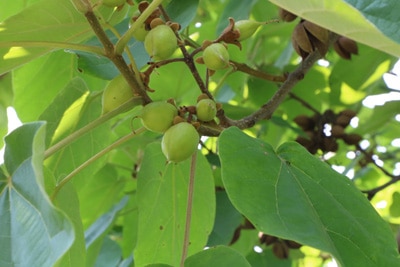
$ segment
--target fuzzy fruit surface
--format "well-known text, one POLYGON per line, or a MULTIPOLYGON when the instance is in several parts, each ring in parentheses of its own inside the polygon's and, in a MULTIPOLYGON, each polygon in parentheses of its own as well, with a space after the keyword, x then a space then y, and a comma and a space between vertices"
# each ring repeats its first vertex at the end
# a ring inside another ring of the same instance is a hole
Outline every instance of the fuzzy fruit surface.
POLYGON ((166 158, 170 162, 178 163, 187 159, 196 151, 199 140, 199 135, 196 130, 194 126, 189 123, 185 122, 181 122, 170 127, 165 133, 162 139, 162 151, 166 158))
POLYGON ((173 54, 177 47, 177 39, 174 32, 169 26, 165 25, 160 25, 149 31, 149 32, 146 36, 144 42, 145 49, 150 56, 155 60, 161 60, 168 59, 173 54))
POLYGON ((217 111, 216 104, 213 100, 209 99, 203 99, 199 101, 196 106, 197 118, 202 121, 207 122, 212 120, 215 118, 217 111))
POLYGON ((107 6, 110 7, 114 7, 122 5, 127 1, 125 0, 103 0, 102 3, 107 6))
POLYGON ((144 41, 146 37, 149 32, 145 30, 145 25, 143 23, 133 32, 132 36, 137 40, 142 42, 144 41))
MULTIPOLYGON (((131 88, 126 81, 124 77, 120 74, 110 81, 106 88, 104 89, 102 97, 102 114, 105 114, 117 108, 135 96, 131 88)), ((129 110, 132 106, 125 111, 129 110)))
POLYGON ((177 108, 173 105, 167 102, 161 101, 152 102, 143 107, 140 116, 141 120, 144 127, 152 132, 163 133, 169 129, 172 126, 174 118, 178 113, 177 108))
POLYGON ((204 63, 210 70, 218 70, 226 68, 229 64, 229 54, 225 46, 219 43, 214 43, 205 48, 205 49, 203 53, 203 57, 204 63))
POLYGON ((252 36, 256 31, 263 23, 255 21, 249 20, 240 20, 236 22, 234 28, 238 30, 240 32, 240 36, 238 39, 238 41, 242 41, 252 36))

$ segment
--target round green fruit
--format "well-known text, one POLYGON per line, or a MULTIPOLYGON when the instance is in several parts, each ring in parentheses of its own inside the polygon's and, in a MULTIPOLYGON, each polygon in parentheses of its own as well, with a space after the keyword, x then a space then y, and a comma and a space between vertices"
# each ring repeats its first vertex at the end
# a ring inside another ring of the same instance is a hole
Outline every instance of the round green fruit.
POLYGON ((145 49, 152 59, 156 60, 162 60, 167 59, 172 56, 177 47, 177 39, 174 32, 169 26, 165 25, 158 25, 158 26, 150 30, 146 36, 144 42, 145 49))
MULTIPOLYGON (((103 92, 102 99, 102 113, 103 115, 117 108, 128 101, 135 96, 131 88, 122 75, 121 74, 112 79, 106 87, 103 92)), ((128 109, 121 112, 127 111, 133 107, 133 103, 132 106, 127 108, 128 109)))
POLYGON ((265 23, 249 20, 240 20, 236 22, 234 28, 238 30, 240 32, 240 36, 238 39, 238 41, 242 41, 251 37, 262 24, 264 24, 265 23))
POLYGON ((146 37, 149 32, 145 29, 145 25, 143 22, 142 24, 138 26, 134 32, 133 31, 132 36, 138 41, 144 42, 142 41, 144 41, 146 37))
POLYGON ((105 6, 112 7, 120 6, 126 3, 126 0, 103 0, 102 2, 105 6))
POLYGON ((165 133, 162 139, 162 151, 166 158, 170 162, 178 163, 187 159, 197 150, 199 139, 199 135, 194 126, 187 122, 181 122, 170 127, 165 133))
POLYGON ((213 70, 219 70, 228 67, 229 63, 229 54, 226 48, 223 44, 218 43, 214 43, 205 48, 205 49, 203 53, 203 60, 208 69, 213 70))
POLYGON ((156 102, 152 102, 144 106, 139 116, 141 120, 144 127, 151 131, 159 133, 164 133, 167 129, 171 127, 173 123, 174 117, 177 116, 178 112, 177 108, 173 105, 167 102, 161 101, 156 102))
POLYGON ((202 99, 197 103, 196 108, 196 110, 197 118, 202 121, 207 122, 212 120, 215 118, 217 111, 216 103, 212 100, 210 99, 202 99))

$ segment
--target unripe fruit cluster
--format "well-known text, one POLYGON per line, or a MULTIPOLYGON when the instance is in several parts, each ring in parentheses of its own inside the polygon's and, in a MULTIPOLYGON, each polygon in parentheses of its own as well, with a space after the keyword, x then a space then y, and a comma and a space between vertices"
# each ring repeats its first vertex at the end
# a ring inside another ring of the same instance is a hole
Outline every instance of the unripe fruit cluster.
POLYGON ((338 139, 342 139, 347 145, 357 145, 363 138, 359 135, 354 133, 350 134, 345 133, 345 128, 349 125, 352 118, 356 116, 355 112, 351 110, 344 110, 336 115, 332 110, 328 110, 321 114, 316 114, 313 116, 300 115, 295 118, 294 121, 305 133, 307 137, 300 136, 296 138, 296 141, 305 147, 310 153, 315 154, 320 149, 324 152, 335 152, 339 149, 338 139), (330 124, 330 134, 325 127, 330 124))
POLYGON ((164 154, 169 162, 177 163, 185 160, 191 156, 196 151, 199 140, 199 134, 193 125, 187 122, 181 122, 174 125, 174 119, 178 114, 178 110, 173 104, 162 101, 150 103, 143 107, 141 114, 138 116, 141 120, 144 127, 153 132, 165 134, 163 136, 161 145, 163 154, 164 154))

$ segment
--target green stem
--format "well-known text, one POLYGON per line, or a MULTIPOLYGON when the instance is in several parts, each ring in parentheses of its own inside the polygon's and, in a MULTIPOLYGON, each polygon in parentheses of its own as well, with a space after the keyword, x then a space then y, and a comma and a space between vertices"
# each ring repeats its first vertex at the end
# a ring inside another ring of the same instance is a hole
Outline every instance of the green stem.
POLYGON ((36 47, 51 48, 66 49, 75 50, 92 53, 103 56, 105 56, 105 53, 103 48, 95 46, 91 46, 87 45, 70 43, 64 42, 59 42, 39 41, 13 41, 9 42, 4 42, 0 43, 0 47, 2 48, 7 47, 36 47))
POLYGON ((188 189, 188 198, 187 202, 186 219, 185 225, 184 240, 183 244, 182 255, 180 265, 182 267, 184 267, 184 262, 187 257, 190 240, 190 233, 192 214, 193 199, 194 189, 195 175, 196 165, 197 155, 197 151, 192 155, 191 162, 190 175, 188 189))
POLYGON ((66 137, 59 142, 48 148, 44 153, 44 157, 45 159, 49 157, 61 149, 70 144, 76 140, 96 127, 102 124, 108 120, 119 114, 127 108, 133 105, 131 104, 137 105, 142 103, 142 97, 134 97, 119 107, 104 115, 98 118, 81 128, 66 137))
POLYGON ((154 0, 144 11, 138 18, 131 26, 125 34, 120 38, 115 47, 115 53, 120 55, 122 54, 134 31, 136 31, 145 21, 153 12, 163 1, 164 0, 154 0))
POLYGON ((57 184, 53 193, 51 196, 51 200, 54 200, 58 193, 62 188, 64 185, 68 183, 71 179, 85 168, 98 159, 117 147, 128 141, 137 135, 147 130, 143 127, 136 131, 129 134, 119 139, 90 158, 75 169, 65 177, 57 184))

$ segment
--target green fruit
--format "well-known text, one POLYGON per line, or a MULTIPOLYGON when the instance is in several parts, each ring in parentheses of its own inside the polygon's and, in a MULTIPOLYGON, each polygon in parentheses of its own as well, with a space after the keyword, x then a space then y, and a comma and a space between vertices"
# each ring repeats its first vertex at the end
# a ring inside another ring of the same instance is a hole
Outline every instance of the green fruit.
POLYGON ((198 145, 199 139, 199 135, 193 125, 189 123, 185 122, 181 122, 169 128, 165 133, 162 139, 162 151, 166 157, 169 162, 177 163, 185 160, 189 158, 196 150, 198 145))
POLYGON ((150 30, 145 38, 144 43, 145 49, 152 59, 156 60, 162 60, 167 59, 172 56, 177 47, 177 39, 174 32, 169 26, 165 25, 158 25, 158 26, 150 30))
POLYGON ((200 120, 205 122, 213 120, 215 118, 217 111, 216 104, 213 100, 209 99, 201 99, 197 104, 196 106, 197 118, 200 120))
POLYGON ((144 106, 139 116, 141 119, 142 123, 148 130, 159 133, 164 133, 167 129, 171 127, 173 123, 174 117, 177 116, 178 112, 177 108, 173 105, 167 102, 160 101, 158 102, 152 102, 144 106))
POLYGON ((133 32, 132 36, 137 40, 142 42, 144 41, 146 37, 149 32, 145 29, 145 25, 143 22, 137 29, 133 32))
MULTIPOLYGON (((135 96, 131 88, 126 81, 124 77, 120 74, 110 81, 106 88, 104 89, 102 97, 102 113, 103 115, 117 108, 128 101, 135 96)), ((126 111, 125 109, 123 112, 127 111, 133 107, 132 103, 132 107, 128 107, 126 111)))
POLYGON ((110 7, 114 7, 123 5, 126 1, 127 0, 103 0, 102 3, 106 6, 110 7))
POLYGON ((242 41, 251 37, 260 26, 265 23, 255 21, 247 20, 240 20, 236 22, 234 28, 240 32, 240 36, 238 39, 238 41, 242 41))
POLYGON ((219 43, 214 43, 205 48, 205 49, 203 53, 203 60, 208 69, 213 70, 219 70, 228 67, 229 63, 229 54, 225 46, 219 43))

